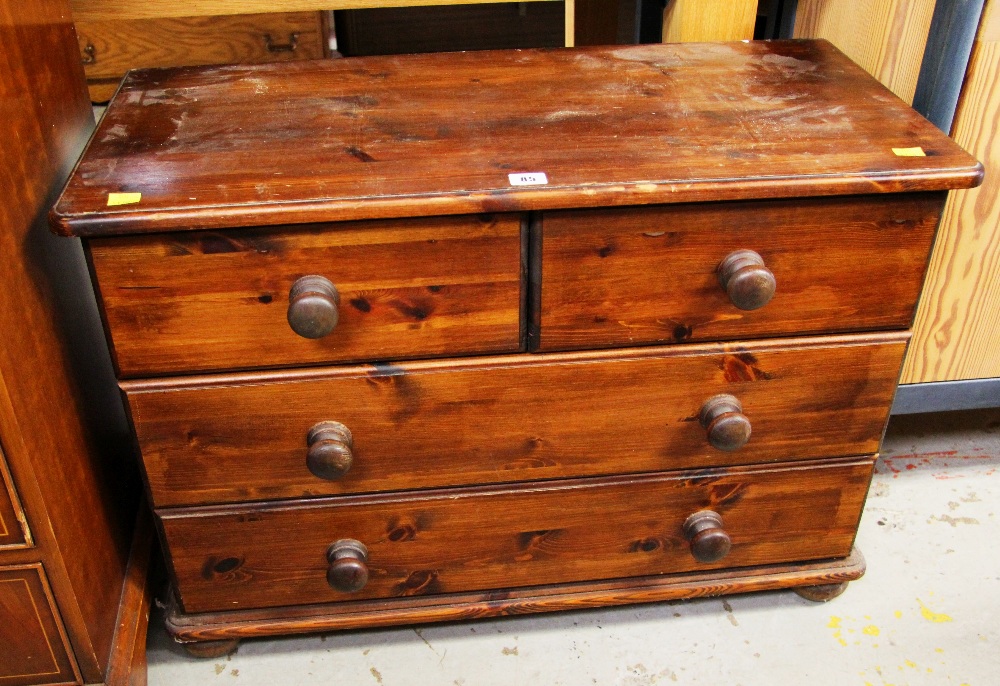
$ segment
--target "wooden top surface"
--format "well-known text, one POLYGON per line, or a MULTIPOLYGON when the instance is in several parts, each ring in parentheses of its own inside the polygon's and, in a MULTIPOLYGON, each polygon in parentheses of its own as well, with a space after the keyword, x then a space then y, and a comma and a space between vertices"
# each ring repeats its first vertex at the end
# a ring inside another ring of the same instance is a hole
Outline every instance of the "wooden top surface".
POLYGON ((355 219, 757 198, 933 190, 974 186, 982 180, 982 165, 823 40, 454 53, 346 59, 282 64, 150 70, 129 73, 50 218, 57 232, 85 236, 355 219), (548 185, 512 186, 510 173, 545 173, 548 185), (138 203, 109 207, 109 193, 142 193, 138 203), (892 148, 918 148, 927 156, 898 156, 892 148))

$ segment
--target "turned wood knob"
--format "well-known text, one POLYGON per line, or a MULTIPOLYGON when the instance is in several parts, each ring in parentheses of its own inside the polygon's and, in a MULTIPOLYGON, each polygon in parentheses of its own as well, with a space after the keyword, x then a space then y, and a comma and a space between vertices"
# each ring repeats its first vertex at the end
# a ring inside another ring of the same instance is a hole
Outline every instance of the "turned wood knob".
POLYGON ((733 305, 742 310, 754 310, 762 307, 770 301, 776 291, 776 281, 774 275, 764 264, 762 257, 752 250, 738 250, 729 254, 719 265, 717 269, 720 283, 733 305))
POLYGON ((328 480, 337 480, 349 471, 353 463, 353 439, 350 430, 343 424, 333 421, 324 421, 312 426, 307 435, 307 466, 310 472, 320 478, 328 480))
POLYGON ((729 452, 740 449, 748 442, 751 435, 751 422, 742 412, 742 405, 736 397, 728 394, 721 394, 708 399, 700 408, 699 419, 707 434, 708 442, 716 449, 729 452))
POLYGON ((288 323, 295 333, 305 338, 316 339, 326 336, 336 327, 339 319, 338 305, 340 301, 339 294, 334 284, 324 277, 316 275, 309 275, 297 279, 292 286, 289 295, 289 304, 287 314, 288 323))
POLYGON ((352 539, 341 539, 332 544, 327 551, 327 558, 329 565, 327 572, 327 580, 330 586, 336 590, 344 592, 354 592, 360 590, 368 583, 368 569, 366 564, 368 555, 367 547, 359 541, 352 539))
POLYGON ((697 561, 705 563, 710 563, 722 560, 731 550, 731 539, 723 528, 722 519, 718 513, 710 510, 703 510, 695 513, 688 517, 683 526, 684 534, 690 544, 692 554, 697 561))

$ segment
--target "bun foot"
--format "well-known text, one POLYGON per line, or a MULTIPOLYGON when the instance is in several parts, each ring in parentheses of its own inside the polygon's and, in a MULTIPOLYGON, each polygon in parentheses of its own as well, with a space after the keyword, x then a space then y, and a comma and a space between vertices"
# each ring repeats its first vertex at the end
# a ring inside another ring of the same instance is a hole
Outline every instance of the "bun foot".
POLYGON ((833 599, 841 595, 847 588, 848 582, 837 583, 797 587, 793 588, 794 592, 804 599, 815 602, 825 602, 833 599))
POLYGON ((197 658, 218 658, 229 654, 235 651, 240 643, 239 639, 233 639, 229 640, 205 641, 186 643, 180 644, 190 656, 197 658))

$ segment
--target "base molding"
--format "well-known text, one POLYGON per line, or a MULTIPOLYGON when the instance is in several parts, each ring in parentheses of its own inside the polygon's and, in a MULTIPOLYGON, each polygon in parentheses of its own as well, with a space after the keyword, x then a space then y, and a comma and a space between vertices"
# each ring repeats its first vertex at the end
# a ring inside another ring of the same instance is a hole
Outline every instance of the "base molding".
POLYGON ((178 642, 218 641, 277 635, 284 635, 486 618, 497 616, 580 609, 812 586, 835 585, 859 579, 865 572, 865 560, 856 547, 847 558, 694 573, 534 587, 474 594, 453 594, 374 601, 366 601, 199 614, 184 614, 175 601, 167 608, 166 630, 178 642))

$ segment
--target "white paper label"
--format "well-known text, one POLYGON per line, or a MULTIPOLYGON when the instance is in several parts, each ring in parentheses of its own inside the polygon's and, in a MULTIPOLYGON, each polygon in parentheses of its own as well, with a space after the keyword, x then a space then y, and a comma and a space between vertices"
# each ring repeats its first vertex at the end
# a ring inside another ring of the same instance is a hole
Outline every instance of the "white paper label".
POLYGON ((508 175, 510 184, 513 186, 546 185, 548 182, 546 174, 541 172, 534 173, 516 173, 508 175))

